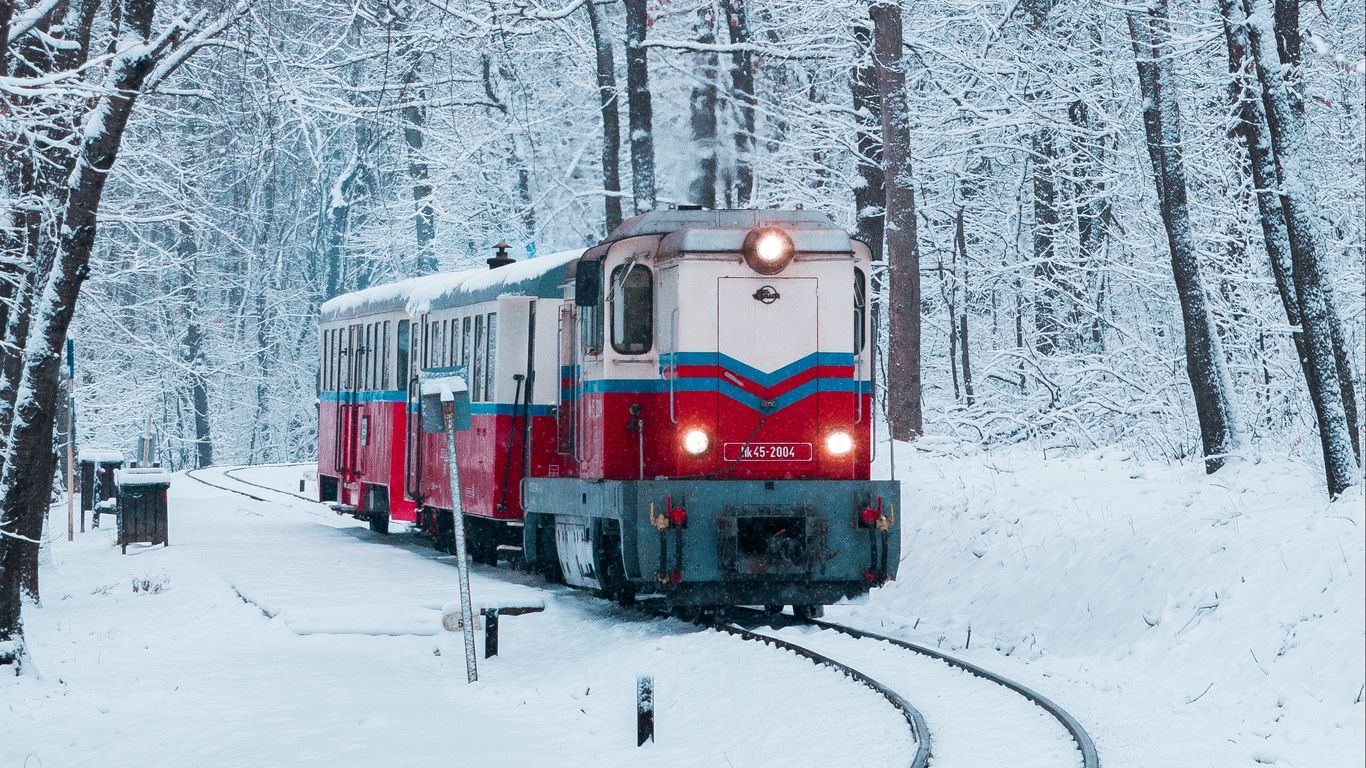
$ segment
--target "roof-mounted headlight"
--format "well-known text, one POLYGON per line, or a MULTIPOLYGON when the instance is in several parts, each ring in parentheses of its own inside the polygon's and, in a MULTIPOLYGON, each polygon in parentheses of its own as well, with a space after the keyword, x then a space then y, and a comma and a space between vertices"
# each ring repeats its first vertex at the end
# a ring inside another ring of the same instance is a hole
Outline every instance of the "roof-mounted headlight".
POLYGON ((760 227, 750 231, 743 242, 742 249, 745 260, 749 267, 760 274, 771 275, 782 271, 791 262, 795 252, 794 245, 789 235, 782 229, 775 227, 760 227))

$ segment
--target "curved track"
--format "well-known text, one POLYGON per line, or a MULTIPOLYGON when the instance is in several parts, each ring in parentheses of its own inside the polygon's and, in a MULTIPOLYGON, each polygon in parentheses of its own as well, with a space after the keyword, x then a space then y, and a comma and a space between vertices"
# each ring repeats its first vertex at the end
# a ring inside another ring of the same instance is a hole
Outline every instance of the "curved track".
MULTIPOLYGON (((855 640, 873 642, 909 652, 1004 688, 1045 713, 1065 731, 1076 749, 1068 752, 1079 757, 1082 768, 1100 768, 1100 760, 1093 741, 1077 720, 1059 705, 1025 685, 932 648, 907 641, 819 619, 799 620, 788 617, 776 617, 752 609, 731 609, 749 617, 751 625, 766 624, 781 631, 786 628, 815 628, 855 640)), ((891 686, 873 678, 867 672, 790 639, 761 633, 724 621, 712 621, 704 625, 714 630, 728 633, 749 641, 760 642, 798 655, 816 664, 832 668, 881 695, 902 714, 917 745, 916 753, 907 764, 910 768, 926 768, 932 755, 933 731, 922 713, 891 686)), ((279 494, 315 503, 313 498, 237 477, 234 471, 246 468, 222 469, 223 476, 234 482, 270 493, 279 494)), ((186 471, 188 477, 206 485, 263 502, 273 503, 271 500, 247 491, 212 482, 196 475, 201 470, 186 471)), ((989 718, 989 712, 981 711, 981 718, 989 718)))
MULTIPOLYGON (((786 616, 779 617, 743 608, 740 612, 749 618, 747 633, 761 639, 783 639, 751 631, 753 626, 766 625, 781 633, 813 628, 822 632, 802 635, 803 642, 821 647, 825 654, 836 655, 846 660, 858 658, 855 662, 862 671, 877 666, 874 650, 861 643, 873 643, 909 652, 1001 687, 1044 713, 1066 732, 1073 748, 1064 750, 1053 744, 1052 755, 1032 755, 1041 762, 1051 765, 1058 761, 1077 761, 1082 768, 1099 768, 1100 760, 1093 740, 1077 720, 1063 708, 1028 686, 937 650, 907 641, 819 619, 801 620, 786 616), (848 638, 844 643, 832 642, 821 635, 825 632, 848 638)), ((1001 692, 984 689, 969 707, 956 706, 970 712, 974 732, 988 730, 987 739, 1007 736, 1000 742, 1010 748, 1020 729, 1011 726, 1031 719, 1008 701, 1003 701, 1001 692)), ((927 744, 944 722, 954 729, 964 722, 960 715, 955 721, 953 703, 936 702, 935 707, 947 713, 942 724, 934 708, 927 709, 929 726, 923 743, 927 744)), ((906 676, 885 670, 906 670, 905 656, 884 662, 880 679, 904 691, 906 676)), ((956 734, 958 747, 969 744, 978 751, 984 749, 983 736, 956 734)), ((935 758, 950 761, 957 755, 946 744, 935 758)), ((992 764, 1007 764, 999 753, 991 756, 992 764)), ((935 688, 934 695, 943 698, 943 692, 935 688)), ((1012 759, 1008 764, 1020 764, 1012 759)))
POLYGON ((902 696, 857 669, 815 651, 789 641, 760 634, 722 622, 706 624, 710 628, 737 636, 750 641, 759 642, 797 654, 819 665, 830 667, 877 692, 901 712, 917 745, 916 753, 908 764, 909 768, 925 768, 931 756, 931 738, 924 718, 920 712, 902 696))
POLYGON ((977 677, 993 682, 1015 692, 1046 712, 1061 725, 1075 744, 1081 755, 1083 768, 1100 768, 1100 762, 1097 750, 1091 737, 1074 717, 1060 706, 1038 692, 1018 682, 932 648, 907 641, 857 629, 836 623, 813 619, 809 624, 860 639, 868 639, 887 643, 914 653, 932 658, 977 677))

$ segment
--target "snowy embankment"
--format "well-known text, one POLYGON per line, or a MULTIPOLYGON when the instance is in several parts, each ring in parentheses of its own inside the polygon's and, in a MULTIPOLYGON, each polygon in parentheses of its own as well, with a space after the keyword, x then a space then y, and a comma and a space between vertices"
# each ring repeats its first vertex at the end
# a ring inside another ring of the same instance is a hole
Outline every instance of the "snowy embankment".
POLYGON ((866 604, 832 609, 829 617, 942 647, 1036 687, 1078 716, 1095 739, 1106 768, 1154 765, 1187 766, 1360 766, 1366 763, 1363 693, 1366 626, 1366 554, 1361 487, 1331 505, 1325 498, 1319 470, 1287 458, 1239 463, 1207 477, 1197 464, 1164 465, 1136 460, 1113 449, 1078 458, 1044 460, 1023 451, 979 453, 970 448, 927 441, 925 450, 898 449, 898 477, 905 481, 903 561, 898 581, 875 593, 866 604))
MULTIPOLYGON (((498 658, 479 661, 481 680, 467 686, 460 644, 438 634, 441 604, 456 597, 456 572, 448 559, 404 536, 381 537, 308 502, 281 496, 279 503, 254 501, 177 477, 171 491, 170 548, 132 547, 124 557, 112 546, 113 526, 52 542, 51 564, 43 569, 44 607, 28 611, 28 634, 40 677, 0 678, 0 766, 426 766, 430 765, 687 766, 782 764, 895 766, 912 746, 903 719, 878 694, 797 657, 674 621, 657 620, 563 589, 548 590, 519 574, 476 568, 471 581, 476 600, 499 594, 520 600, 532 593, 546 601, 546 611, 502 620, 498 658), (652 674, 656 680, 658 742, 635 748, 635 675, 652 674)), ((280 486, 297 488, 298 470, 271 469, 252 478, 279 476, 280 486)), ((217 474, 206 478, 228 486, 234 481, 217 474)))

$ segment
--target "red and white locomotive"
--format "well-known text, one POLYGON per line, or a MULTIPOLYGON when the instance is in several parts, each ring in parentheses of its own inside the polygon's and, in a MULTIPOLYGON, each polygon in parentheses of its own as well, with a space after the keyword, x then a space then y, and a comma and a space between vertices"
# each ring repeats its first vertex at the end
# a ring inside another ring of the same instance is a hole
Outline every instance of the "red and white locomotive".
POLYGON ((502 250, 482 269, 421 277, 340 296, 322 305, 318 469, 321 500, 370 520, 373 529, 387 532, 391 519, 410 523, 447 548, 452 535, 452 493, 439 420, 423 419, 423 372, 462 365, 470 386, 471 426, 457 433, 461 501, 472 556, 496 564, 501 550, 549 577, 623 599, 652 598, 674 607, 744 604, 788 605, 806 613, 894 578, 899 558, 898 483, 871 479, 872 332, 867 300, 870 251, 818 212, 681 209, 649 212, 627 220, 594 248, 514 262, 502 250))

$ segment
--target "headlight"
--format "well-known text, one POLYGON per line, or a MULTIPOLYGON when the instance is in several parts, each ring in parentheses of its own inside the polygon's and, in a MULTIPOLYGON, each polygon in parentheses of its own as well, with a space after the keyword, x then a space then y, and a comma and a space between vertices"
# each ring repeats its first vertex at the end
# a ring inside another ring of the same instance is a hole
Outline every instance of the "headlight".
POLYGON ((684 434, 682 443, 684 449, 687 453, 697 456, 706 452, 710 445, 710 439, 706 432, 700 429, 688 429, 684 434))
POLYGON ((792 260, 794 253, 794 245, 788 234, 782 229, 775 227, 762 227, 749 231, 742 246, 743 255, 749 267, 760 274, 771 275, 782 271, 792 260))
POLYGON ((849 453, 853 448, 853 441, 851 437, 847 432, 841 431, 835 431, 828 435, 825 442, 827 452, 835 456, 842 456, 849 453))

